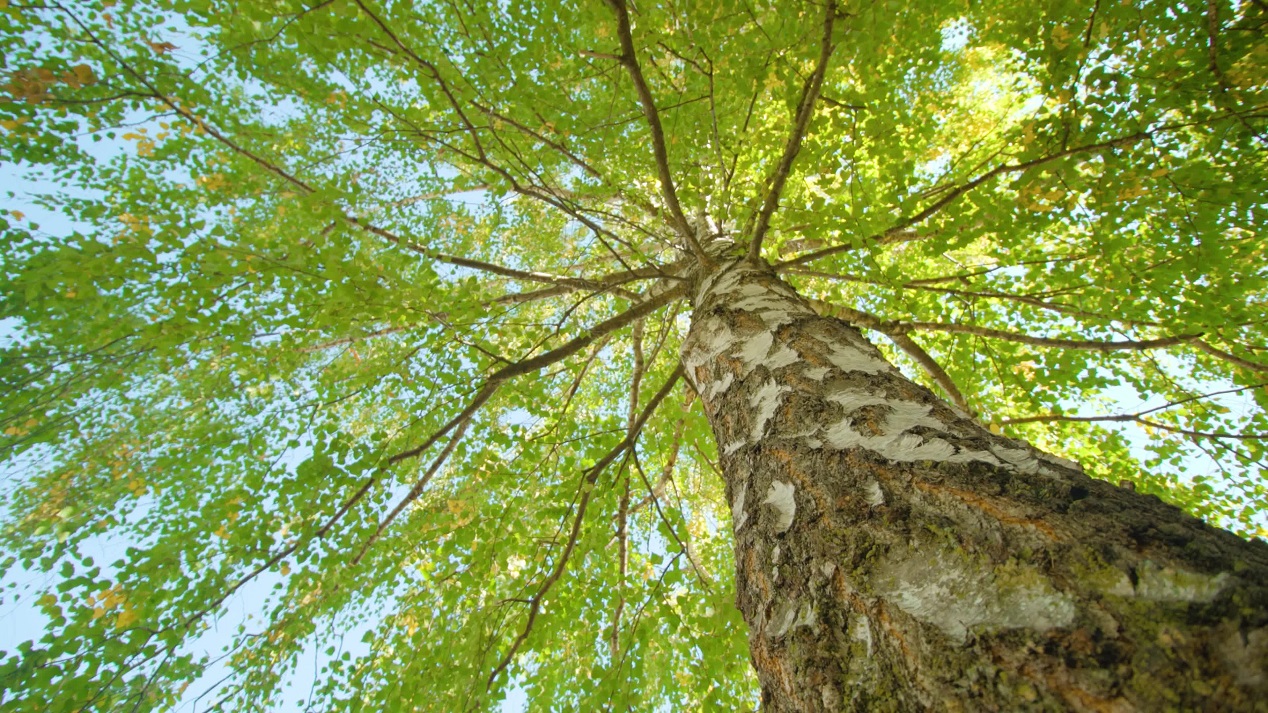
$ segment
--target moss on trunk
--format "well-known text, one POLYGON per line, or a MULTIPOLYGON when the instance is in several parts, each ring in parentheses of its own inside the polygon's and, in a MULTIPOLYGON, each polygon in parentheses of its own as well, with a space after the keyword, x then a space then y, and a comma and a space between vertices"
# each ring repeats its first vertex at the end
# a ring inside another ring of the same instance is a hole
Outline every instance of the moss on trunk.
POLYGON ((900 374, 851 325, 819 315, 768 267, 734 260, 697 279, 694 321, 682 356, 690 379, 701 396, 717 439, 733 514, 739 607, 750 627, 750 647, 767 711, 887 710, 1268 711, 1268 548, 1209 526, 1158 500, 1087 477, 1077 465, 995 434, 900 374))

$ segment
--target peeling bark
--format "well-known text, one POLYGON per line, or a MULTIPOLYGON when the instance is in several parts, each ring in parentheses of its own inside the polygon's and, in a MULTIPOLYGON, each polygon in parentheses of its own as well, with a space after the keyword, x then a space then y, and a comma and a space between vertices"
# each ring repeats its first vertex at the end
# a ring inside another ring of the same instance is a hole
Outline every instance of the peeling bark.
POLYGON ((727 493, 733 512, 738 605, 749 626, 751 655, 761 684, 765 711, 1062 710, 1109 712, 1186 710, 1268 711, 1268 547, 1211 527, 1156 499, 1089 478, 1076 464, 997 435, 902 375, 853 326, 818 314, 767 266, 734 259, 695 279, 693 324, 682 354, 687 376, 701 396, 718 443, 727 493))

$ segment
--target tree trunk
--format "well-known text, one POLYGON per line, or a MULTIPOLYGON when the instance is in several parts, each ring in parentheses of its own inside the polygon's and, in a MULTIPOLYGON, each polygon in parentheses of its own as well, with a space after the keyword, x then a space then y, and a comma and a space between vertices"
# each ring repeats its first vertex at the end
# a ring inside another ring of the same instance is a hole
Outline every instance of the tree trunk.
POLYGON ((694 321, 682 355, 689 379, 701 396, 718 443, 733 518, 738 605, 748 625, 751 655, 760 680, 764 709, 772 711, 1051 710, 1100 711, 1268 711, 1268 547, 1211 527, 1158 500, 1087 477, 1076 464, 997 435, 901 375, 854 327, 819 315, 767 266, 732 260, 696 282, 694 321))

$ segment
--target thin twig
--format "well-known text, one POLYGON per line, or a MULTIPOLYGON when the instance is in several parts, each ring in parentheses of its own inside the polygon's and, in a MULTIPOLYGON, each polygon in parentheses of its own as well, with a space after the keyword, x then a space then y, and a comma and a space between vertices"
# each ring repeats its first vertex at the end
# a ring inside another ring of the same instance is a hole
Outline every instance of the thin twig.
POLYGON ((430 481, 448 459, 464 436, 476 410, 468 410, 446 445, 423 474, 416 481, 411 489, 379 524, 351 561, 352 566, 358 564, 374 543, 380 538, 382 534, 408 505, 419 498, 430 481))
POLYGON ((652 502, 660 520, 682 552, 686 557, 707 591, 711 591, 711 577, 699 566, 691 552, 689 545, 680 537, 669 521, 657 497, 655 496, 654 489, 641 466, 636 452, 634 456, 635 467, 644 485, 652 494, 652 502))
POLYGON ((852 323, 891 335, 901 335, 916 331, 932 331, 948 333, 959 333, 1043 347, 1088 351, 1110 352, 1115 351, 1138 351, 1162 348, 1198 341, 1202 334, 1186 334, 1143 340, 1101 341, 1039 337, 972 325, 919 322, 886 321, 875 315, 840 305, 816 300, 811 302, 822 313, 830 313, 852 323))
MULTIPOLYGON (((621 616, 625 605, 624 590, 627 573, 628 557, 628 519, 630 507, 630 484, 627 470, 622 483, 622 491, 619 499, 617 520, 618 566, 617 600, 614 609, 610 637, 610 649, 612 657, 616 658, 619 653, 621 616)), ((640 387, 644 371, 643 339, 644 319, 634 321, 631 331, 632 368, 627 419, 627 435, 632 433, 637 420, 640 387)))
POLYGON ((1101 416, 1085 416, 1058 414, 1047 414, 1024 417, 1002 419, 996 422, 1002 425, 1014 425, 1032 423, 1071 422, 1136 422, 1148 426, 1196 437, 1246 439, 1251 440, 1268 439, 1268 434, 1234 434, 1222 432, 1209 432, 1195 431, 1148 420, 1144 416, 1173 408, 1188 403, 1218 396, 1235 394, 1268 386, 1268 381, 1247 386, 1207 393, 1176 400, 1163 405, 1132 413, 1101 416))

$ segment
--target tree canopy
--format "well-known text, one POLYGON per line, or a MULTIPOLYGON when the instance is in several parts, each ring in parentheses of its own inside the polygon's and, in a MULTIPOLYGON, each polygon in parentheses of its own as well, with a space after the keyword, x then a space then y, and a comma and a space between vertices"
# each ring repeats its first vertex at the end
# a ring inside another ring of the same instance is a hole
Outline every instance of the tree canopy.
POLYGON ((992 428, 1082 463, 1090 474, 1145 490, 1246 537, 1265 536, 1268 252, 1260 230, 1268 221, 1268 46, 1264 3, 927 1, 487 3, 362 0, 1 2, 0 154, 9 176, 0 254, 0 444, 5 462, 5 606, 42 617, 43 638, 5 646, 0 677, 9 710, 150 710, 194 703, 244 710, 306 703, 330 711, 492 708, 517 686, 541 710, 740 708, 754 701, 743 624, 733 606, 731 538, 712 434, 677 366, 692 307, 686 282, 719 237, 770 263, 820 310, 865 328, 896 364, 992 428))

